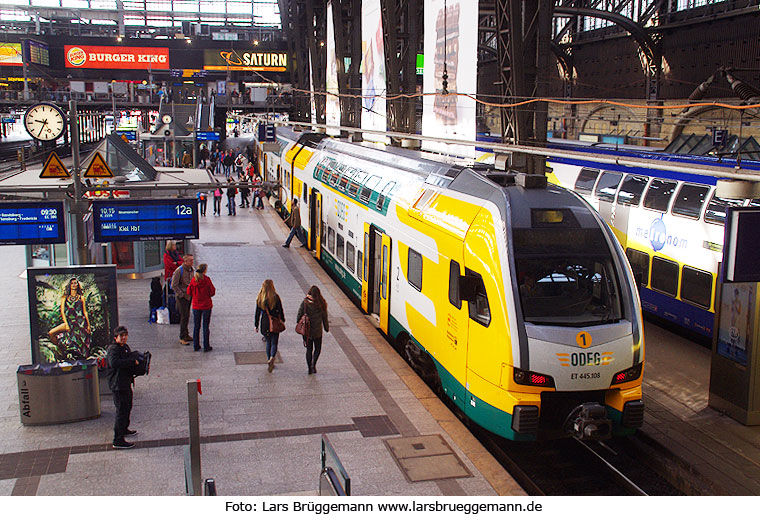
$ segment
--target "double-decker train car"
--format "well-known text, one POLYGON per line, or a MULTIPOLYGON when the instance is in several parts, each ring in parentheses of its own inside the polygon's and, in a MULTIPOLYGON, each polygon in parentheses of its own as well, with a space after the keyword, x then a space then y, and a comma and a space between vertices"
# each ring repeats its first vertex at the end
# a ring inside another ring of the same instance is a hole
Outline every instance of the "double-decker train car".
POLYGON ((406 358, 434 386, 439 387, 465 415, 487 430, 509 439, 524 440, 571 435, 590 439, 630 433, 644 420, 641 386, 644 352, 640 305, 631 268, 610 229, 581 197, 563 188, 546 185, 546 178, 456 166, 404 149, 369 147, 313 134, 289 135, 279 154, 283 195, 298 197, 309 248, 406 358))
MULTIPOLYGON (((718 265, 722 258, 726 206, 759 206, 760 200, 729 199, 718 197, 715 192, 716 178, 661 169, 633 167, 603 161, 606 155, 611 155, 653 160, 668 161, 675 166, 712 166, 735 167, 735 162, 730 160, 656 153, 633 149, 613 150, 559 141, 551 144, 555 149, 597 154, 600 161, 554 157, 548 159, 549 181, 575 191, 587 200, 610 226, 626 252, 638 281, 643 310, 705 337, 712 338, 718 265)), ((760 179, 760 162, 743 161, 740 166, 748 171, 757 171, 760 179)))

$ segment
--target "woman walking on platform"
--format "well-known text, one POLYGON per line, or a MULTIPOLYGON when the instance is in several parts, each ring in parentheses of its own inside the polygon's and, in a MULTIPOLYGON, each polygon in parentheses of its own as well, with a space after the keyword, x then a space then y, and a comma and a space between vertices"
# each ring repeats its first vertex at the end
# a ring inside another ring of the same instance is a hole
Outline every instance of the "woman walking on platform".
POLYGON ((209 340, 210 336, 210 321, 213 304, 211 299, 215 294, 215 288, 209 277, 205 276, 207 269, 207 264, 204 263, 199 265, 195 272, 192 280, 188 286, 187 293, 191 297, 194 322, 194 332, 193 336, 194 346, 194 351, 200 351, 201 347, 199 340, 200 336, 201 322, 203 327, 203 351, 208 352, 212 350, 209 340))
POLYGON ((271 327, 273 323, 272 319, 275 318, 275 324, 279 319, 284 327, 285 318, 281 300, 276 292, 272 279, 267 279, 263 283, 257 298, 255 316, 255 328, 258 333, 260 326, 262 335, 266 338, 266 354, 268 362, 268 372, 272 372, 278 347, 279 331, 273 331, 271 327))
POLYGON ((309 317, 309 332, 304 337, 307 350, 306 353, 306 359, 308 370, 308 374, 313 374, 317 373, 316 364, 321 352, 323 329, 324 327, 324 332, 329 332, 329 326, 326 301, 324 300, 318 287, 313 285, 307 293, 299 308, 296 321, 300 321, 302 316, 305 314, 309 317))

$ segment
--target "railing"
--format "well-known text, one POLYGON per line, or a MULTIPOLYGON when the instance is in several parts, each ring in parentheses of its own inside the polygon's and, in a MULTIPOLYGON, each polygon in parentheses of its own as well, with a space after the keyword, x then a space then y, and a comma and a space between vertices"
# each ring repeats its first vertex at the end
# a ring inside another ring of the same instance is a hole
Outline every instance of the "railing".
POLYGON ((341 462, 325 434, 321 435, 321 469, 319 483, 319 496, 351 496, 351 479, 341 462))

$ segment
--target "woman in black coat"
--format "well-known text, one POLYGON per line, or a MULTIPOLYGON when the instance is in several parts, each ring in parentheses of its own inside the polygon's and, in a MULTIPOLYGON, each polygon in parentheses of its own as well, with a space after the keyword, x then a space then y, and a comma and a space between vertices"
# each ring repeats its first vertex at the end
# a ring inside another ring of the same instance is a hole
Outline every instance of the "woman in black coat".
POLYGON ((270 332, 270 317, 274 317, 280 319, 284 325, 285 319, 284 312, 280 298, 276 292, 272 279, 267 279, 263 283, 257 298, 255 316, 255 328, 258 333, 260 327, 262 335, 266 338, 266 353, 268 361, 268 372, 271 373, 274 368, 274 362, 278 347, 279 332, 270 332))
POLYGON ((309 332, 305 337, 306 349, 306 359, 308 370, 308 374, 313 374, 317 373, 316 366, 317 361, 321 352, 323 330, 329 333, 329 326, 326 301, 324 300, 318 287, 313 285, 307 293, 299 308, 297 316, 298 322, 305 313, 309 318, 309 332))

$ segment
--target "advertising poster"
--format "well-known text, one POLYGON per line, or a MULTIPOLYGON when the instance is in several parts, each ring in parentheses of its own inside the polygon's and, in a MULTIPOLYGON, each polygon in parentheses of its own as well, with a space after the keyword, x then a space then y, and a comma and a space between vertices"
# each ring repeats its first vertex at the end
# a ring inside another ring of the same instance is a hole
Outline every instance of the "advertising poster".
POLYGON ((22 48, 20 43, 0 43, 0 66, 23 66, 22 57, 22 48))
POLYGON ((60 362, 99 358, 104 356, 108 345, 113 341, 111 333, 118 323, 116 265, 82 266, 28 268, 27 274, 33 363, 60 362))
POLYGON ((119 69, 135 69, 146 70, 169 69, 169 49, 161 47, 133 47, 111 46, 83 46, 64 45, 65 67, 70 68, 119 69))
MULTIPOLYGON (((442 94, 442 78, 445 64, 448 77, 448 92, 475 96, 477 92, 477 47, 478 3, 461 0, 447 0, 445 13, 443 0, 426 0, 424 8, 424 55, 423 92, 437 94, 433 96, 424 96, 423 103, 422 133, 426 136, 472 140, 476 140, 476 104, 474 99, 464 96, 442 94)), ((453 146, 435 142, 423 141, 422 145, 424 149, 450 153, 473 158, 476 150, 471 146, 453 146)))
MULTIPOLYGON (((374 130, 387 131, 387 106, 385 98, 386 94, 386 80, 380 0, 362 0, 362 62, 361 66, 362 80, 362 95, 361 128, 374 130)), ((387 138, 377 135, 365 134, 364 140, 390 142, 387 138)))
POLYGON ((258 71, 281 72, 287 71, 288 57, 287 52, 275 52, 251 50, 212 50, 208 49, 204 51, 204 70, 219 71, 235 70, 238 71, 258 71))
POLYGON ((720 320, 718 335, 717 350, 718 354, 746 367, 748 361, 747 352, 753 335, 752 329, 752 318, 754 313, 755 283, 726 283, 722 286, 720 320))
POLYGON ((335 35, 332 11, 332 3, 330 2, 327 7, 327 60, 326 83, 326 90, 328 94, 326 101, 326 114, 327 134, 335 136, 339 135, 340 131, 336 127, 340 125, 341 117, 339 94, 338 71, 338 63, 336 57, 335 35))

